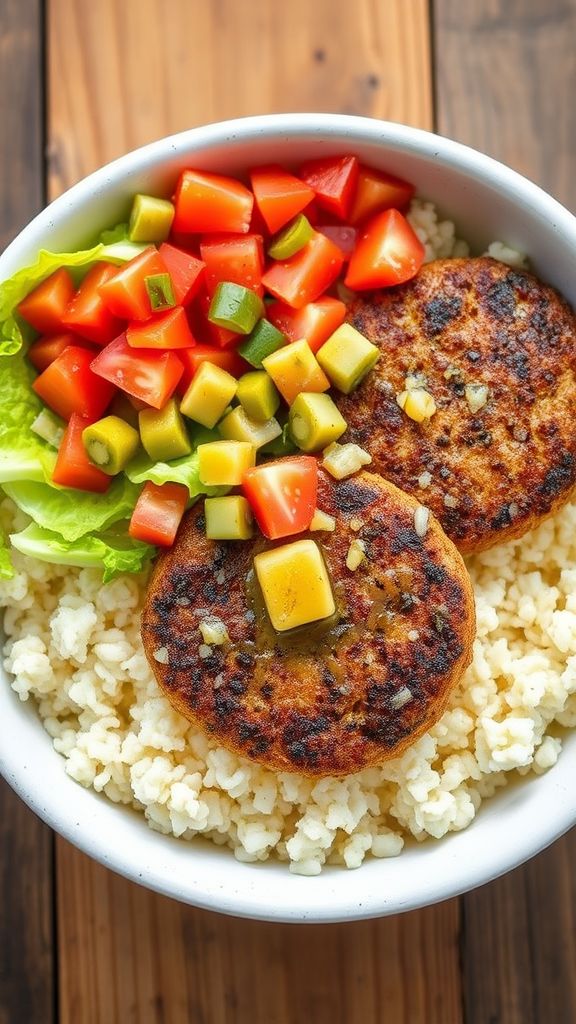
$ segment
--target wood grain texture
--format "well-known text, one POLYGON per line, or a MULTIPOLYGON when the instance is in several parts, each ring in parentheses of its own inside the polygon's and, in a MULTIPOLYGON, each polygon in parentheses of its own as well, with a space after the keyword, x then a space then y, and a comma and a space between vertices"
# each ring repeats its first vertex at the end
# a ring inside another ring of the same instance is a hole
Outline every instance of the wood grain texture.
MULTIPOLYGON (((315 109, 371 114, 431 127, 432 113, 427 0, 360 0, 353 6, 342 0, 295 0, 288 6, 272 0, 252 0, 250 8, 234 0, 172 0, 168 10, 159 0, 98 0, 52 0, 49 9, 49 188, 52 196, 101 163, 153 138, 200 123, 258 112, 315 109)), ((275 926, 224 918, 187 908, 144 891, 105 871, 68 845, 58 841, 58 905, 61 1024, 248 1024, 298 1024, 307 1019, 319 1024, 375 1024, 385 1019, 397 1024, 461 1024, 461 998, 458 957, 459 901, 416 914, 374 922, 318 927, 275 926)))
POLYGON ((212 121, 258 113, 313 110, 363 114, 432 127, 432 99, 427 0, 357 0, 353 5, 339 0, 293 0, 289 5, 272 0, 172 0, 168 8, 161 0, 51 0, 49 11, 49 188, 53 196, 90 171, 126 151, 161 136, 212 121))
POLYGON ((302 1024, 302 1020, 323 1024, 415 1024, 458 1024, 461 1020, 457 971, 459 914, 457 900, 410 915, 377 921, 327 926, 281 926, 227 918, 181 906, 128 883, 86 859, 70 846, 61 844, 59 856, 60 953, 61 959, 61 1024, 189 1024, 302 1024))
MULTIPOLYGON (((0 1024, 13 1024, 24 1021, 34 1024, 51 1024, 54 1020, 53 869, 53 839, 49 830, 29 811, 4 782, 0 782, 0 885, 1 899, 0 924, 0 1024)), ((41 207, 43 199, 42 110, 42 22, 40 0, 3 0, 0 4, 0 124, 3 132, 0 150, 0 251, 41 207)))
MULTIPOLYGON (((480 0, 466 4, 458 0, 434 0, 437 119, 438 130, 496 156, 536 181, 571 208, 576 211, 576 110, 569 100, 576 75, 576 0, 480 0)), ((462 937, 466 1024, 539 1024, 543 1022, 570 1024, 576 1020, 576 896, 573 867, 576 857, 576 833, 572 833, 530 863, 502 879, 465 897, 462 937)))

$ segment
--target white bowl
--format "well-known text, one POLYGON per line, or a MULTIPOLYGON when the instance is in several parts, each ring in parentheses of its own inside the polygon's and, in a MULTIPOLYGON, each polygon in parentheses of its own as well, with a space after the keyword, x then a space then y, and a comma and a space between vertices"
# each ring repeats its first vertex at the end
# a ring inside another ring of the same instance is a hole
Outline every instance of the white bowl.
MULTIPOLYGON (((547 774, 512 784, 484 804, 466 831, 409 847, 396 859, 366 861, 357 871, 329 867, 314 879, 290 874, 285 864, 243 865, 230 852, 202 841, 187 843, 150 831, 143 816, 117 805, 70 780, 31 702, 22 705, 4 675, 0 680, 0 771, 29 806, 59 833, 106 866, 153 889, 193 905, 237 915, 270 920, 320 922, 349 920, 401 912, 448 898, 499 876, 544 848, 576 822, 576 735, 569 736, 557 764, 547 774)), ((466 147, 428 133, 395 124, 349 116, 298 114, 256 117, 198 128, 144 147, 97 171, 59 198, 26 227, 0 258, 0 281, 34 259, 39 247, 65 250, 80 246, 102 229, 123 219, 133 193, 169 191, 179 170, 188 165, 233 173, 270 160, 297 164, 302 158, 347 151, 413 182, 422 196, 431 198, 458 224, 459 234, 480 248, 497 238, 527 252, 537 273, 562 291, 576 306, 576 219, 544 192, 512 170, 466 147)))

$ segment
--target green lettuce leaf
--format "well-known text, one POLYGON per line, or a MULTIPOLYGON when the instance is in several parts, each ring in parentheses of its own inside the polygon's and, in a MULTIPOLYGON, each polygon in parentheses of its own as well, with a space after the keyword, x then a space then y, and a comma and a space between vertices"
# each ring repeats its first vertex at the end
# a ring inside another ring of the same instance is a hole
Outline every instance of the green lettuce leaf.
MULTIPOLYGON (((130 538, 127 533, 104 532, 99 536, 86 536, 74 541, 65 541, 59 534, 42 528, 33 523, 24 530, 10 536, 13 546, 22 553, 34 558, 52 563, 72 566, 101 568, 104 574, 102 579, 107 582, 119 574, 140 572, 156 550, 149 545, 130 538)), ((0 561, 0 576, 2 575, 0 561)))
POLYGON ((130 518, 141 488, 135 483, 130 482, 123 474, 114 479, 107 492, 102 494, 94 494, 77 490, 55 488, 43 482, 13 480, 2 485, 5 492, 38 526, 59 534, 65 541, 75 541, 84 536, 104 530, 112 524, 130 518))
POLYGON ((1 362, 0 379, 0 484, 14 480, 44 481, 50 479, 55 464, 56 454, 53 448, 29 428, 43 407, 41 402, 30 386, 35 374, 21 353, 1 362))
POLYGON ((2 531, 0 529, 0 580, 11 578, 14 574, 14 572, 10 557, 9 549, 2 531))
POLYGON ((211 496, 226 493, 229 488, 215 487, 208 487, 200 482, 198 468, 198 456, 195 451, 191 454, 169 462, 153 462, 143 453, 138 453, 125 469, 125 473, 134 484, 140 484, 150 481, 159 485, 169 482, 184 484, 188 488, 191 499, 203 494, 211 496))

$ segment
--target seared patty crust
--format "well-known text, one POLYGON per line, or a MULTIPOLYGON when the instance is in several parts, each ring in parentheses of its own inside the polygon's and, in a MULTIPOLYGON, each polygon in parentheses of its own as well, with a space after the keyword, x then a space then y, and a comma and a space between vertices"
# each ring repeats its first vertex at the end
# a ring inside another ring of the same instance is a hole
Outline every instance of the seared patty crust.
POLYGON ((335 533, 308 533, 320 546, 329 570, 337 606, 335 618, 281 635, 272 630, 253 570, 254 554, 274 544, 261 538, 247 542, 215 542, 205 538, 202 504, 195 506, 185 518, 174 546, 158 559, 147 594, 142 621, 142 636, 146 653, 160 686, 178 711, 229 748, 272 769, 299 772, 312 776, 346 774, 398 755, 441 716, 452 689, 469 663, 475 627, 472 587, 460 555, 432 516, 423 538, 415 530, 416 501, 372 472, 337 482, 320 469, 318 507, 336 518, 335 533), (198 623, 214 617, 225 624, 230 641, 220 646, 204 646, 198 623), (349 546, 355 538, 364 541, 365 561, 354 572, 345 567, 349 546))
POLYGON ((372 454, 374 470, 430 507, 461 552, 474 552, 523 534, 569 498, 576 482, 576 319, 563 297, 529 273, 513 269, 488 257, 438 260, 425 265, 412 282, 356 300, 349 309, 348 320, 383 352, 377 365, 353 394, 335 399, 349 427, 342 440, 356 442, 372 454), (426 424, 417 424, 401 411, 395 399, 409 375, 416 375, 435 399, 437 411, 426 424))

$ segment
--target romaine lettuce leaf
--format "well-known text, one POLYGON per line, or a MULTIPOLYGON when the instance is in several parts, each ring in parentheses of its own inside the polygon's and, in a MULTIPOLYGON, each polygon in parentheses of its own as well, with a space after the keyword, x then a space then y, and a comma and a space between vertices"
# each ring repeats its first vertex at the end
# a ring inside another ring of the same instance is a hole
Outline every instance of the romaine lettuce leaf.
MULTIPOLYGON (((14 547, 23 554, 50 563, 74 566, 102 568, 104 573, 103 580, 107 582, 122 573, 135 573, 141 571, 147 562, 155 553, 155 549, 149 545, 130 538, 127 533, 108 531, 96 536, 88 535, 74 541, 65 541, 59 534, 42 528, 33 523, 20 533, 12 534, 10 538, 14 547)), ((2 563, 0 559, 0 577, 2 574, 2 563)))
POLYGON ((10 557, 8 546, 2 531, 0 529, 0 580, 11 578, 14 574, 14 572, 10 557))
POLYGON ((214 487, 208 487, 200 482, 198 468, 198 456, 195 451, 191 454, 169 462, 153 462, 143 453, 138 453, 125 469, 125 473, 134 484, 140 484, 149 481, 159 485, 170 482, 183 484, 189 488, 190 498, 194 498, 201 494, 216 495, 225 493, 230 488, 214 487))
POLYGON ((31 430, 31 425, 43 407, 41 402, 30 386, 35 374, 21 353, 0 361, 0 484, 14 480, 44 481, 50 479, 54 467, 56 455, 52 447, 31 430))
POLYGON ((114 479, 108 491, 102 494, 94 494, 78 490, 55 488, 45 483, 29 481, 12 481, 3 483, 4 492, 40 527, 58 533, 67 541, 75 541, 84 536, 104 530, 112 524, 130 518, 141 488, 121 474, 114 479))

